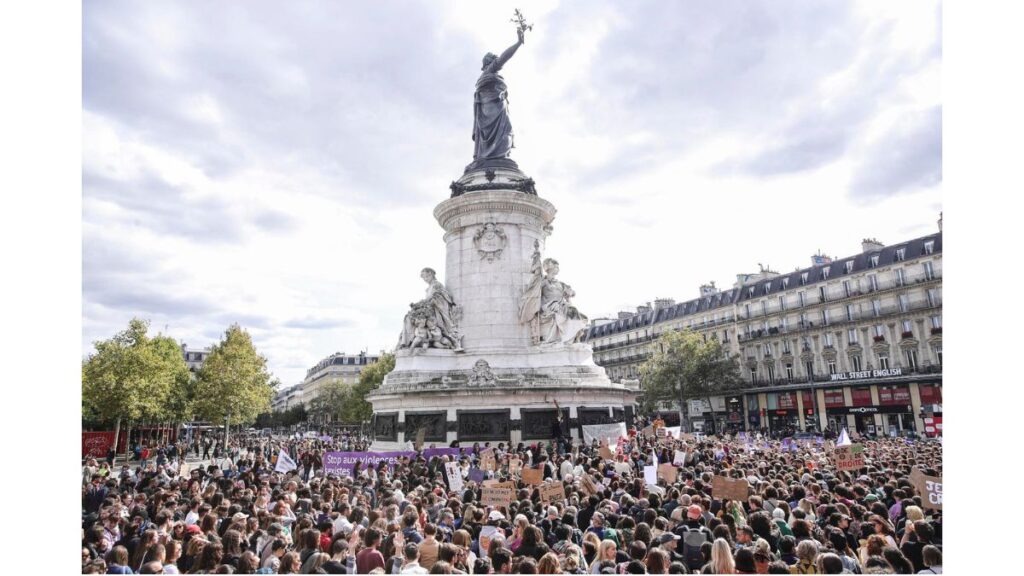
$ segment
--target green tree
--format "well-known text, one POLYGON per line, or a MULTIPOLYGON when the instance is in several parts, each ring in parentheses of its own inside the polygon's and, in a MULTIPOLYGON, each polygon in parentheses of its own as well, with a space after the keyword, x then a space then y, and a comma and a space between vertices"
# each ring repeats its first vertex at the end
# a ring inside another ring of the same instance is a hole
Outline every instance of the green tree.
POLYGON ((331 379, 321 385, 316 396, 310 403, 309 412, 314 415, 322 422, 329 420, 336 423, 342 421, 345 409, 352 398, 352 386, 338 379, 331 379))
POLYGON ((685 427, 686 400, 693 398, 705 399, 710 403, 711 396, 722 394, 742 387, 738 358, 730 355, 717 339, 711 338, 705 342, 702 336, 689 330, 665 332, 655 344, 655 352, 640 368, 644 389, 643 407, 650 410, 662 402, 678 401, 680 405, 681 424, 685 427))
POLYGON ((384 380, 385 376, 395 368, 395 358, 393 354, 384 353, 376 363, 371 364, 360 372, 358 383, 352 386, 349 398, 342 413, 342 422, 349 424, 361 424, 369 421, 372 417, 372 404, 365 399, 371 392, 379 387, 384 380))
POLYGON ((249 424, 255 421, 256 417, 269 409, 274 393, 274 385, 266 365, 266 359, 257 352, 249 334, 236 324, 226 330, 223 340, 214 346, 199 371, 196 384, 194 406, 196 414, 206 421, 217 422, 225 421, 228 426, 232 424, 249 424))
POLYGON ((175 415, 170 399, 175 392, 175 387, 187 382, 189 373, 178 345, 166 336, 148 337, 149 322, 133 317, 125 331, 118 333, 110 339, 94 343, 95 351, 82 364, 82 396, 83 418, 106 423, 115 421, 115 446, 119 439, 122 419, 128 421, 172 419, 175 415))

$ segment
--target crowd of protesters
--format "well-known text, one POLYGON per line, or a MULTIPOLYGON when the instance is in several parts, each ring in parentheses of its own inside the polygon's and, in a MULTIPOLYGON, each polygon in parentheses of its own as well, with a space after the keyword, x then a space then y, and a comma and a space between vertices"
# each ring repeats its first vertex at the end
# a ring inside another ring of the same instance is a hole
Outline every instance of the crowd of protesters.
POLYGON ((914 467, 931 476, 942 476, 942 444, 933 440, 884 439, 863 441, 865 467, 838 471, 831 456, 833 441, 820 439, 785 443, 753 435, 672 438, 648 427, 630 429, 628 439, 610 443, 475 444, 458 456, 401 458, 393 465, 357 467, 351 475, 323 474, 324 452, 367 450, 369 440, 353 436, 338 439, 240 438, 225 445, 203 446, 203 441, 148 448, 146 455, 115 469, 112 461, 84 461, 82 496, 82 573, 479 574, 502 573, 581 574, 942 573, 942 515, 924 503, 909 478, 914 467), (497 470, 485 472, 485 478, 516 483, 511 504, 496 508, 482 504, 481 483, 470 480, 485 449, 493 449, 497 470), (543 502, 537 485, 523 483, 520 467, 540 470, 545 483, 562 483, 565 499, 543 502), (645 483, 644 466, 677 460, 677 449, 686 453, 673 482, 645 483), (711 490, 715 475, 748 480, 747 499, 725 500, 711 490), (458 461, 463 487, 446 477, 445 462, 458 461), (275 471, 282 450, 297 466, 285 473, 275 471), (215 458, 186 465, 185 453, 215 458))

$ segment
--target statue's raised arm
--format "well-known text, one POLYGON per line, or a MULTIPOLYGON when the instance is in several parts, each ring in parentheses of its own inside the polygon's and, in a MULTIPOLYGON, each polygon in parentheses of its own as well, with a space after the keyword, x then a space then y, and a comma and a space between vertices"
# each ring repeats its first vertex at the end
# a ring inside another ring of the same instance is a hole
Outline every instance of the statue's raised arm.
POLYGON ((499 56, 490 63, 490 72, 496 72, 500 70, 509 59, 513 56, 520 46, 524 44, 524 31, 520 29, 517 31, 519 40, 508 48, 499 56))

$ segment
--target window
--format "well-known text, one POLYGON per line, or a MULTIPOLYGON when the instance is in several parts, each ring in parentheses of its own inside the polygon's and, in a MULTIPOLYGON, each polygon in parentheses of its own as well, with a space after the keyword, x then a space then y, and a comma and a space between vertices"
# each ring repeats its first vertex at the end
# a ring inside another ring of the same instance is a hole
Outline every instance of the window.
POLYGON ((902 268, 898 268, 893 271, 894 279, 894 286, 905 286, 905 273, 902 268))
POLYGON ((763 346, 763 353, 765 357, 771 357, 772 355, 772 351, 770 345, 771 344, 765 343, 763 346))
POLYGON ((850 297, 851 296, 853 292, 851 286, 851 284, 849 280, 845 280, 844 279, 843 284, 844 293, 846 297, 850 297))
POLYGON ((887 370, 889 367, 889 359, 887 353, 882 353, 878 355, 878 364, 880 370, 887 370))
POLYGON ((807 375, 809 379, 813 378, 814 371, 813 362, 814 361, 808 361, 806 362, 805 363, 805 370, 807 375))
POLYGON ((750 306, 749 304, 745 304, 744 306, 745 314, 745 318, 750 318, 750 306))
POLYGON ((826 287, 824 286, 819 286, 819 302, 825 302, 826 300, 826 287))
POLYGON ((879 288, 878 282, 876 274, 872 274, 868 276, 869 286, 869 291, 877 291, 879 288))
POLYGON ((910 308, 909 303, 909 299, 908 295, 904 294, 900 294, 898 297, 899 308, 901 312, 905 313, 909 311, 910 308))
POLYGON ((912 334, 912 322, 909 320, 902 320, 902 331, 905 336, 909 333, 912 334))
POLYGON ((822 325, 826 325, 826 327, 829 323, 829 316, 828 309, 823 309, 821 312, 822 325))
POLYGON ((768 379, 770 383, 774 383, 775 379, 775 375, 774 366, 772 365, 768 365, 767 367, 767 371, 768 379))
POLYGON ((848 345, 858 344, 858 332, 856 328, 852 328, 848 330, 848 345))
POLYGON ((806 292, 802 291, 798 293, 799 306, 802 307, 806 305, 806 292))
POLYGON ((829 360, 828 363, 828 370, 830 375, 833 375, 837 373, 836 363, 835 360, 829 360))
POLYGON ((931 308, 939 305, 941 301, 938 295, 938 290, 933 288, 932 289, 928 289, 926 293, 928 304, 931 308))
POLYGON ((771 283, 769 282, 763 286, 763 292, 766 296, 770 291, 770 287, 771 283))
POLYGON ((847 321, 851 321, 855 320, 856 314, 855 305, 849 303, 846 307, 846 311, 847 321))
POLYGON ((810 340, 808 337, 804 336, 802 339, 802 350, 806 351, 810 351, 811 349, 810 340))
POLYGON ((941 328, 942 326, 941 320, 941 316, 935 315, 937 316, 931 316, 930 319, 932 329, 937 328, 941 328))
POLYGON ((783 354, 792 354, 790 342, 788 340, 784 340, 782 346, 783 354))
POLYGON ((905 247, 902 247, 895 250, 895 260, 897 261, 901 261, 905 260, 905 255, 906 251, 905 247))
POLYGON ((873 267, 877 267, 879 263, 879 254, 874 254, 870 256, 869 262, 869 266, 873 268, 873 267))
POLYGON ((823 268, 821 271, 821 279, 823 280, 827 280, 829 276, 829 268, 823 268))
POLYGON ((762 301, 761 304, 762 314, 766 316, 768 312, 767 301, 762 301))
POLYGON ((850 260, 845 263, 845 273, 848 274, 852 272, 854 264, 854 261, 850 260))
POLYGON ((924 243, 923 252, 923 253, 928 255, 933 254, 934 250, 934 241, 928 241, 924 243))
POLYGON ((806 314, 802 313, 799 316, 799 325, 802 327, 807 327, 808 323, 806 318, 806 314))
POLYGON ((930 261, 923 262, 924 276, 926 280, 932 280, 936 277, 934 276, 933 263, 930 261))
POLYGON ((845 407, 845 401, 844 394, 842 389, 834 390, 825 390, 824 393, 825 408, 830 408, 845 407))
POLYGON ((920 397, 922 405, 929 405, 942 404, 941 385, 920 384, 919 389, 920 397))
POLYGON ((879 398, 880 405, 907 405, 911 403, 911 399, 908 386, 881 386, 878 388, 879 398))
POLYGON ((826 332, 823 336, 823 342, 826 347, 833 347, 834 345, 833 336, 831 332, 826 332))
POLYGON ((784 316, 783 316, 780 321, 780 330, 785 332, 788 328, 788 318, 784 316))
POLYGON ((941 345, 931 347, 936 358, 938 365, 942 366, 942 349, 941 345))
POLYGON ((918 362, 917 353, 916 349, 909 348, 905 352, 907 363, 908 368, 912 371, 918 369, 918 362))
POLYGON ((881 300, 877 299, 872 300, 872 308, 873 314, 876 318, 881 315, 881 300))
POLYGON ((782 283, 782 289, 784 289, 784 290, 788 288, 788 282, 789 278, 783 278, 782 283))
POLYGON ((757 372, 755 368, 751 368, 750 370, 750 374, 751 382, 756 385, 757 376, 757 372))
POLYGON ((748 297, 752 297, 754 296, 755 288, 756 287, 751 286, 748 290, 748 297))
POLYGON ((873 326, 873 328, 875 337, 884 337, 885 333, 884 330, 884 326, 880 324, 873 326))
POLYGON ((858 372, 862 370, 861 365, 861 355, 853 355, 850 357, 851 361, 851 365, 853 370, 858 372))
POLYGON ((793 364, 788 362, 785 366, 786 376, 787 379, 792 381, 794 379, 794 375, 793 364))
POLYGON ((808 272, 804 272, 801 274, 801 278, 800 282, 802 286, 803 285, 807 284, 808 280, 809 274, 808 272))
POLYGON ((870 388, 855 388, 851 390, 851 398, 853 406, 869 406, 873 405, 873 402, 870 388))
POLYGON ((786 310, 786 301, 784 296, 780 296, 778 300, 779 304, 779 310, 786 310))

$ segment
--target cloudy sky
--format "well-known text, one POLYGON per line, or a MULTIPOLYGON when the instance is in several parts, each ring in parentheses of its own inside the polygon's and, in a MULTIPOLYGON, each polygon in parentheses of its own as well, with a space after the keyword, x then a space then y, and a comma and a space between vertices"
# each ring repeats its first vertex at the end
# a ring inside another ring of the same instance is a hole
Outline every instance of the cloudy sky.
POLYGON ((941 207, 941 5, 933 2, 708 1, 416 2, 129 2, 101 0, 83 4, 83 354, 138 316, 189 346, 209 346, 235 321, 249 330, 283 385, 298 383, 307 368, 332 352, 376 351, 394 346, 408 302, 422 297, 421 267, 444 268, 444 244, 432 210, 472 158, 472 92, 484 52, 500 52, 515 40, 511 11, 518 6, 536 26, 505 70, 517 148, 512 155, 559 211, 545 254, 560 260, 563 279, 575 287, 578 307, 594 319, 660 297, 690 299, 704 281, 726 286, 761 263, 783 271, 810 264, 810 254, 853 255, 865 236, 892 243, 933 232, 941 207))

